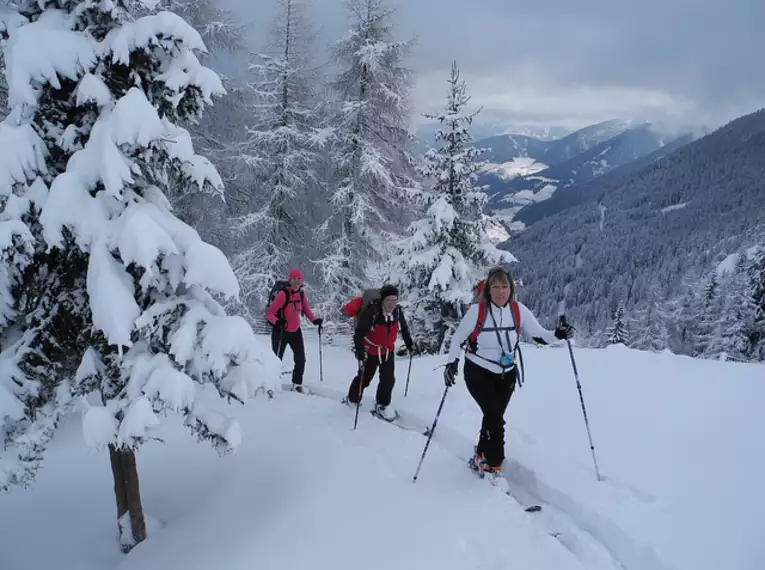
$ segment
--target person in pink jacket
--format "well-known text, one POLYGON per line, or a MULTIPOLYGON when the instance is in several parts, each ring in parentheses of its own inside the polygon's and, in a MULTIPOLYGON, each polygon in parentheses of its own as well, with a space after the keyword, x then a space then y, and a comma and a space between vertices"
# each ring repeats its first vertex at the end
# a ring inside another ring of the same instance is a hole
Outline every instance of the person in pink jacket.
POLYGON ((293 269, 288 275, 289 287, 277 293, 273 301, 266 311, 266 318, 273 327, 272 332, 272 347, 275 354, 282 360, 287 344, 292 349, 294 360, 294 367, 292 375, 292 382, 296 391, 302 392, 303 376, 306 362, 304 342, 301 327, 301 318, 303 314, 315 325, 321 330, 323 319, 314 317, 307 302, 305 292, 302 288, 303 280, 303 273, 298 269, 293 269))

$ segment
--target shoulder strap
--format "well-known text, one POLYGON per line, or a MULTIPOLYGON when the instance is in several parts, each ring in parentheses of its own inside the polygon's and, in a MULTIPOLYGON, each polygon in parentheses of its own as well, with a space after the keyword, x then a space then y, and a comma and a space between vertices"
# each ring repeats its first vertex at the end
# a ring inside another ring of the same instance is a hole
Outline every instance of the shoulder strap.
POLYGON ((521 329, 521 325, 520 312, 519 307, 517 301, 513 300, 511 303, 511 309, 512 311, 517 338, 516 343, 516 349, 518 346, 520 341, 521 329))
POLYGON ((485 320, 486 312, 486 303, 482 298, 479 302, 478 311, 478 315, 474 329, 468 339, 470 349, 474 349, 477 338, 481 331, 485 320))
POLYGON ((277 292, 276 296, 278 296, 278 293, 281 292, 284 294, 284 301, 282 305, 277 309, 276 313, 279 318, 283 317, 284 310, 289 302, 290 298, 289 287, 287 286, 282 286, 277 292))
POLYGON ((519 387, 522 387, 525 377, 525 370, 523 358, 520 346, 521 325, 520 312, 517 301, 513 300, 511 303, 511 307, 515 324, 517 337, 516 343, 514 349, 515 352, 517 352, 520 368, 516 367, 517 381, 519 387))

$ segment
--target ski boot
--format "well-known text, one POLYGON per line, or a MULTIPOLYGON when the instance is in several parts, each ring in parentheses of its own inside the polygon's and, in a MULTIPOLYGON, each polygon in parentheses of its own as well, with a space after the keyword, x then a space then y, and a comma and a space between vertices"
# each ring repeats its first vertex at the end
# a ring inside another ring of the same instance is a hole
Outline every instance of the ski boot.
POLYGON ((478 451, 478 447, 477 444, 474 448, 474 453, 472 457, 468 460, 468 464, 471 469, 479 474, 481 471, 481 466, 485 463, 485 459, 482 453, 478 451))
POLYGON ((392 422, 398 418, 398 414, 395 409, 389 406, 382 406, 378 404, 375 404, 374 411, 373 409, 372 414, 387 422, 392 422))
POLYGON ((487 481, 495 487, 500 488, 506 492, 509 492, 509 485, 507 480, 504 476, 500 466, 491 466, 485 463, 483 463, 479 472, 479 477, 487 481))

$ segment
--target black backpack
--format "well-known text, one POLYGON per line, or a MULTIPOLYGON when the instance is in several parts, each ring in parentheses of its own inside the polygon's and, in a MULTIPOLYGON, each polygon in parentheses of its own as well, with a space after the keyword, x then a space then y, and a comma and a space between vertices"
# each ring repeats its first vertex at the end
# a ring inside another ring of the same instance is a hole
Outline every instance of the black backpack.
MULTIPOLYGON (((284 311, 290 296, 290 284, 288 280, 277 280, 270 290, 267 302, 267 307, 270 307, 279 291, 284 291, 286 297, 284 305, 276 311, 277 320, 282 319, 284 315, 284 311)), ((301 302, 305 305, 304 292, 302 288, 300 289, 301 297, 301 302)), ((269 326, 275 326, 269 322, 269 326)))

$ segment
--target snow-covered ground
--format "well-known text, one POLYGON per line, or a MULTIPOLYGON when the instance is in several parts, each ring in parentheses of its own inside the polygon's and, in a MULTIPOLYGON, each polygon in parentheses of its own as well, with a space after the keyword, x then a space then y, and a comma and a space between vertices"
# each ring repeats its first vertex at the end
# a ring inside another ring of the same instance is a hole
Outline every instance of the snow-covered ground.
POLYGON ((735 270, 737 263, 742 256, 747 260, 753 259, 760 250, 762 246, 756 245, 746 248, 743 252, 737 253, 733 253, 727 256, 720 262, 716 268, 716 273, 719 278, 726 274, 732 274, 735 270))
POLYGON ((548 165, 538 162, 533 157, 517 156, 508 162, 500 163, 488 163, 483 170, 486 173, 491 173, 503 180, 510 180, 514 178, 535 174, 549 167, 548 165))
MULTIPOLYGON (((85 448, 79 422, 74 418, 61 428, 34 489, 0 496, 0 567, 16 570, 195 569, 360 568, 501 569, 752 570, 765 569, 765 545, 760 542, 765 514, 765 459, 759 439, 765 431, 765 366, 700 360, 615 347, 604 350, 574 349, 603 482, 596 480, 568 352, 565 347, 525 347, 526 383, 517 391, 508 410, 508 476, 521 503, 540 502, 544 510, 526 514, 516 501, 475 478, 463 463, 477 435, 480 413, 461 382, 448 392, 438 427, 416 483, 411 481, 426 440, 419 432, 431 424, 444 390, 440 357, 414 358, 408 396, 404 397, 408 360, 399 359, 394 400, 409 431, 384 423, 368 414, 377 380, 367 392, 357 431, 352 429, 354 410, 339 403, 355 368, 346 338, 324 348, 324 382, 319 382, 317 337, 307 334, 307 384, 315 387, 315 397, 286 392, 236 407, 244 438, 236 455, 219 458, 208 445, 198 444, 180 427, 163 426, 166 444, 149 443, 138 452, 144 509, 163 525, 126 557, 118 552, 114 518, 116 513, 108 455, 85 448)), ((210 395, 211 406, 225 406, 210 395)))
POLYGON ((517 206, 524 207, 536 203, 548 200, 555 192, 557 188, 554 184, 548 184, 537 190, 522 190, 511 195, 509 195, 503 198, 503 202, 507 202, 517 206))

